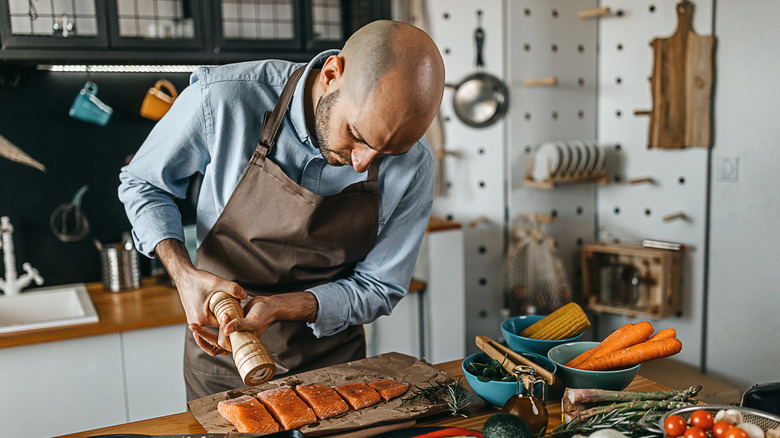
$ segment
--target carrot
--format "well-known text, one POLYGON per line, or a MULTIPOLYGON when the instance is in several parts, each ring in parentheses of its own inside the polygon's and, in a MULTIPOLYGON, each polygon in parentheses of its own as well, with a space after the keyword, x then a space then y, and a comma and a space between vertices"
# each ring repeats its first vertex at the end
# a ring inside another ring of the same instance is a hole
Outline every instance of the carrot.
POLYGON ((601 356, 610 354, 622 349, 644 342, 654 333, 654 327, 647 321, 642 321, 624 330, 613 340, 609 343, 605 344, 601 349, 587 360, 576 367, 580 369, 585 369, 589 362, 601 356))
POLYGON ((676 338, 668 338, 660 340, 643 342, 608 354, 593 358, 583 365, 582 369, 598 371, 601 370, 611 370, 628 367, 650 360, 673 355, 679 353, 682 349, 682 343, 676 338))
POLYGON ((653 341, 671 338, 675 338, 676 337, 676 333, 675 329, 671 328, 667 328, 660 331, 648 339, 648 341, 653 341))
POLYGON ((589 358, 599 351, 606 344, 610 343, 626 329, 633 326, 633 323, 628 323, 613 332, 599 344, 587 350, 565 364, 565 366, 575 368, 579 365, 583 363, 589 358))

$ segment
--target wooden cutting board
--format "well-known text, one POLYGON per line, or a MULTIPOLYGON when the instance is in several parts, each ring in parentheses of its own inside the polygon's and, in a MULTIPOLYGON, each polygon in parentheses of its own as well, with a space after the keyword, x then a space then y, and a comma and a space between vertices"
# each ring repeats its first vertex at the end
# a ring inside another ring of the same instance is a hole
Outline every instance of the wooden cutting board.
MULTIPOLYGON (((394 379, 409 383, 410 389, 407 393, 395 399, 356 411, 352 410, 345 414, 305 426, 300 429, 307 437, 366 429, 371 427, 408 421, 442 412, 447 409, 444 403, 431 403, 424 400, 420 400, 402 405, 400 399, 411 394, 415 386, 426 387, 432 382, 450 383, 454 381, 449 375, 428 363, 410 356, 393 352, 356 361, 302 373, 274 380, 259 386, 241 388, 211 395, 188 403, 193 414, 208 433, 236 432, 235 428, 217 412, 217 402, 245 395, 254 395, 264 390, 280 387, 288 387, 293 388, 297 385, 318 383, 333 386, 356 382, 368 382, 386 379, 394 379)), ((479 404, 478 397, 472 393, 474 403, 479 404)))
POLYGON ((653 106, 650 115, 648 148, 675 149, 689 147, 709 147, 711 127, 710 110, 712 83, 712 67, 713 35, 702 36, 694 33, 691 25, 694 5, 686 0, 677 4, 678 27, 671 37, 654 39, 651 43, 654 59, 651 86, 653 106))

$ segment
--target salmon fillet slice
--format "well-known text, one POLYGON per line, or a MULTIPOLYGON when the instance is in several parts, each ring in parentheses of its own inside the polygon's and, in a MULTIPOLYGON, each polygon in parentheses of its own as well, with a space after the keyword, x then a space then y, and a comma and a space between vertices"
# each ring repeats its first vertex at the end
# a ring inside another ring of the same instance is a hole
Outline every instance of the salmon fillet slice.
POLYGON ((232 399, 218 402, 218 412, 237 428, 237 432, 262 433, 268 433, 277 432, 281 430, 279 425, 260 402, 252 396, 246 395, 232 399))
POLYGON ((286 387, 282 387, 264 391, 257 394, 258 399, 262 402, 280 424, 284 430, 292 430, 317 421, 317 419, 313 411, 304 401, 300 399, 292 389, 286 387))
POLYGON ((392 380, 383 380, 369 383, 367 385, 376 390, 384 401, 388 401, 405 393, 408 389, 409 385, 405 383, 392 380))
POLYGON ((353 409, 358 410, 377 403, 380 401, 380 397, 379 393, 364 383, 362 382, 337 386, 335 389, 349 404, 353 409))
POLYGON ((324 420, 348 411, 349 407, 333 388, 329 386, 320 384, 308 384, 306 385, 300 385, 296 387, 296 391, 301 398, 312 408, 319 419, 324 420))

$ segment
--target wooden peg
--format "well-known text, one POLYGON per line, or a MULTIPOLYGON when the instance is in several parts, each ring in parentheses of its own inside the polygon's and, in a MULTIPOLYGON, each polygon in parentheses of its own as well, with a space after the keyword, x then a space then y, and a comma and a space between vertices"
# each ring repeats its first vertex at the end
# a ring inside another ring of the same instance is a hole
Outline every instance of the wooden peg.
POLYGON ((648 116, 652 113, 651 112, 650 110, 641 110, 637 109, 633 111, 635 117, 636 116, 648 116))
POLYGON ((488 220, 487 217, 483 216, 480 216, 470 222, 469 225, 472 228, 474 228, 478 226, 484 222, 488 220))
POLYGON ((526 213, 525 218, 529 220, 548 224, 553 222, 554 219, 552 215, 548 215, 539 213, 526 213))
POLYGON ((609 7, 604 7, 600 8, 597 8, 579 11, 577 16, 582 19, 592 18, 596 18, 602 16, 610 14, 611 10, 609 7))
MULTIPOLYGON (((234 361, 244 383, 249 386, 255 386, 266 382, 272 378, 276 371, 276 367, 267 350, 253 331, 237 331, 229 335, 234 361)), ((209 308, 219 322, 226 314, 230 320, 243 317, 244 313, 238 301, 227 293, 218 290, 209 300, 209 308)))
POLYGON ((684 212, 680 211, 681 212, 674 213, 663 217, 663 221, 665 222, 669 222, 675 220, 681 219, 682 220, 686 220, 686 221, 690 219, 684 212))
POLYGON ((631 185, 640 184, 644 183, 655 184, 655 180, 651 177, 640 177, 642 178, 637 178, 631 179, 627 182, 631 185))
POLYGON ((533 78, 524 80, 523 84, 527 87, 546 86, 558 86, 558 77, 554 76, 549 76, 551 77, 547 77, 533 78))

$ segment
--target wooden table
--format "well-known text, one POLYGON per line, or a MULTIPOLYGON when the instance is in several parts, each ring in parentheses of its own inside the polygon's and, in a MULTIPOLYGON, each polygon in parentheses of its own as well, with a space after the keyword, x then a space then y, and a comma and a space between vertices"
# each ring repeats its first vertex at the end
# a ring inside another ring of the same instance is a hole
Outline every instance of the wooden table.
MULTIPOLYGON (((195 434, 207 432, 190 412, 177 414, 129 423, 67 435, 61 438, 84 438, 96 435, 129 433, 153 435, 174 434, 195 434)), ((457 427, 481 431, 484 423, 488 418, 500 410, 485 403, 485 406, 469 409, 467 418, 450 416, 447 412, 423 419, 417 422, 416 426, 438 426, 457 427)), ((638 375, 626 390, 635 391, 658 391, 669 389, 638 375)), ((559 402, 550 402, 547 407, 549 415, 548 431, 552 430, 561 423, 561 407, 559 402)), ((462 376, 461 359, 435 365, 439 368, 455 378, 462 376)), ((468 386, 466 382, 462 380, 464 386, 468 386)))

